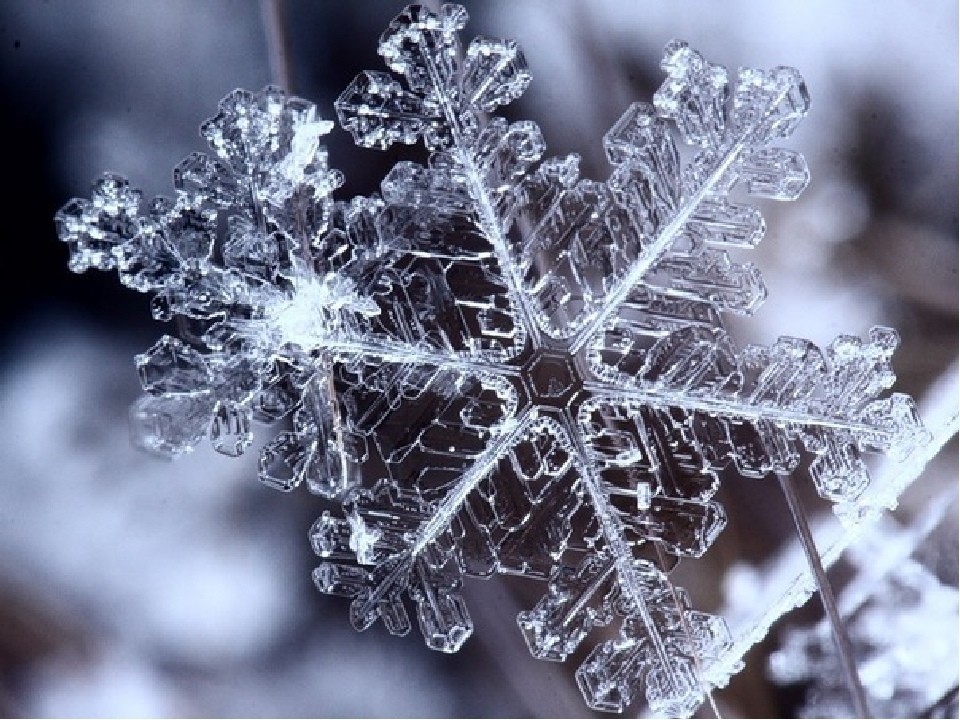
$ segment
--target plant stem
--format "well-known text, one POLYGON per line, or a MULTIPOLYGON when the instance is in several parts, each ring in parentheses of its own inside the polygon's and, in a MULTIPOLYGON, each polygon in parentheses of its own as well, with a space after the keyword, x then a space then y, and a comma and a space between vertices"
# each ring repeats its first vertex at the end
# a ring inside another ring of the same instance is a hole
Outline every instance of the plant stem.
POLYGON ((777 475, 796 527, 830 625, 839 656, 841 666, 851 697, 854 710, 858 717, 867 718, 871 717, 866 695, 858 673, 851 643, 841 620, 833 591, 825 572, 803 509, 794 489, 790 475, 782 472, 777 475))
POLYGON ((264 28, 271 82, 279 86, 286 92, 291 92, 291 74, 284 30, 282 0, 261 0, 260 4, 262 20, 264 28))

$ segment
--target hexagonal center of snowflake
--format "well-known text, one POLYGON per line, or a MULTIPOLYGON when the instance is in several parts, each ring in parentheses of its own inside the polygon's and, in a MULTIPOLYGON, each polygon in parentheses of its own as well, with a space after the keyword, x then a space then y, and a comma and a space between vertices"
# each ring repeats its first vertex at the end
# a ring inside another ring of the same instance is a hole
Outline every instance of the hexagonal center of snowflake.
POLYGON ((521 367, 521 378, 532 403, 539 406, 564 408, 570 403, 583 387, 583 380, 574 360, 570 355, 554 351, 539 350, 521 367))

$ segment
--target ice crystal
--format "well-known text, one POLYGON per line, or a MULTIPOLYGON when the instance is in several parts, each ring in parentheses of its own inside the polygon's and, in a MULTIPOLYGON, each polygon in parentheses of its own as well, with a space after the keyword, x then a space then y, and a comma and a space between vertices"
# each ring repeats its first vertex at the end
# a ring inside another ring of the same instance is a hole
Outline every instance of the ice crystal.
POLYGON ((526 90, 531 74, 516 43, 480 37, 461 47, 465 9, 446 4, 437 14, 417 5, 402 11, 383 34, 378 48, 390 72, 363 71, 335 102, 340 124, 364 147, 424 141, 428 163, 398 162, 383 179, 379 194, 341 202, 331 195, 341 182, 318 139, 332 128, 310 104, 275 89, 232 92, 202 129, 214 155, 193 154, 174 170, 175 197, 142 205, 140 194, 115 175, 101 177, 90 200, 72 200, 57 215, 59 236, 70 245, 72 270, 116 268, 127 286, 151 294, 157 319, 180 318, 182 339, 166 336, 136 360, 146 394, 131 412, 144 445, 172 456, 192 449, 207 435, 220 453, 240 455, 252 441, 252 421, 292 420, 260 453, 260 479, 286 490, 302 484, 339 504, 314 524, 309 539, 322 560, 313 577, 321 592, 352 597, 350 620, 360 630, 380 620, 392 634, 411 629, 410 606, 429 648, 457 651, 474 629, 461 589, 464 575, 514 574, 546 582, 546 595, 517 619, 531 652, 537 659, 564 660, 597 628, 613 625, 576 672, 589 706, 619 712, 642 698, 653 713, 688 716, 731 672, 729 633, 723 619, 696 610, 668 575, 678 559, 705 554, 727 520, 714 498, 723 472, 759 479, 805 466, 819 494, 853 518, 868 479, 861 451, 907 454, 924 436, 912 400, 902 395, 879 397, 894 381, 889 362, 898 337, 889 329, 873 328, 866 339, 841 335, 824 353, 807 341, 785 337, 770 346, 738 348, 723 326, 723 312, 747 314, 766 296, 758 268, 733 261, 726 251, 758 244, 765 224, 746 196, 792 201, 808 183, 808 170, 800 153, 779 146, 808 110, 807 90, 795 69, 741 70, 733 77, 680 41, 668 43, 661 64, 668 77, 651 104, 634 103, 602 139, 612 171, 602 183, 580 178, 577 155, 544 159, 544 139, 534 122, 509 122, 494 113, 526 90))

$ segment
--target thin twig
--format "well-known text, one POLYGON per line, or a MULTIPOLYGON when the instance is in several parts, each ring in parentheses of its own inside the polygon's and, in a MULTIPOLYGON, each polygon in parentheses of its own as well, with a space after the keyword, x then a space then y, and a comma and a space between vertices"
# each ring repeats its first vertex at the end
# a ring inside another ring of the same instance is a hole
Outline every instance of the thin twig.
POLYGON ((851 643, 840 617, 835 597, 820 558, 802 506, 793 486, 791 477, 784 473, 778 473, 778 478, 784 495, 786 499, 811 570, 830 625, 839 656, 841 665, 857 717, 866 718, 871 717, 866 695, 858 673, 851 643))
POLYGON ((917 715, 920 717, 927 718, 944 717, 942 718, 950 717, 955 712, 954 707, 958 702, 958 695, 960 695, 960 690, 955 686, 917 715))
POLYGON ((262 20, 264 28, 271 82, 289 93, 292 89, 291 73, 283 20, 283 0, 261 0, 260 4, 262 20))

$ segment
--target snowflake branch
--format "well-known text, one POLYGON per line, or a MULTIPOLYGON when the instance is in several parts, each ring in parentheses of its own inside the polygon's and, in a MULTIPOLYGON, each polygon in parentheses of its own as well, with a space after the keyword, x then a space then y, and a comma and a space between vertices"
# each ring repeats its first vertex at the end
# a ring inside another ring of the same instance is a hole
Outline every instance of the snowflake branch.
POLYGON ((411 542, 409 553, 414 557, 418 555, 443 532, 447 529, 469 495, 484 478, 488 476, 496 464, 529 427, 532 419, 532 412, 528 409, 516 418, 505 421, 504 425, 487 448, 481 453, 452 489, 447 493, 429 521, 420 527, 411 542))
POLYGON ((854 422, 845 418, 791 410, 776 406, 768 406, 746 403, 728 398, 703 396, 690 393, 684 394, 675 392, 639 389, 593 381, 585 386, 597 397, 611 402, 630 403, 661 409, 678 408, 691 413, 697 412, 752 421, 766 420, 786 426, 819 427, 856 433, 868 433, 872 436, 887 439, 894 437, 895 433, 861 422, 854 422))
POLYGON ((641 254, 622 277, 618 279, 607 295, 601 308, 589 318, 587 322, 577 330, 571 343, 571 352, 578 352, 590 341, 609 319, 617 313, 635 288, 642 283, 647 273, 657 265, 669 251, 705 198, 713 192, 721 179, 736 161, 746 145, 741 141, 730 146, 708 177, 686 201, 651 243, 644 247, 641 254))
POLYGON ((579 433, 565 414, 561 422, 571 444, 575 458, 575 462, 599 524, 605 542, 613 554, 620 587, 629 601, 629 606, 641 619, 659 664, 663 667, 676 696, 682 695, 686 690, 675 686, 670 669, 673 663, 673 659, 665 644, 658 626, 652 615, 644 594, 645 584, 639 576, 634 561, 633 553, 626 540, 626 531, 604 488, 603 483, 583 444, 579 433))

